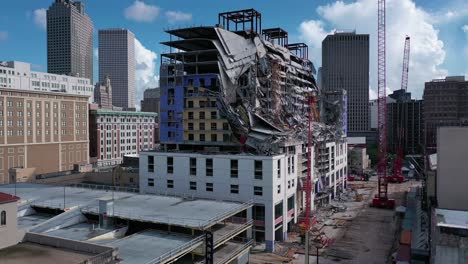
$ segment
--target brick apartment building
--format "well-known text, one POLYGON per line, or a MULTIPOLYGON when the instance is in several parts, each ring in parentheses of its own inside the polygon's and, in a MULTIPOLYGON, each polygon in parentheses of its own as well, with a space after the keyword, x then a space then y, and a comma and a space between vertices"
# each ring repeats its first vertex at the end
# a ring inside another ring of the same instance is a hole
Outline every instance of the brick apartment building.
POLYGON ((16 181, 28 181, 35 175, 54 172, 72 170, 74 164, 89 163, 88 114, 88 96, 75 95, 53 92, 28 91, 2 88, 0 92, 0 183, 8 183, 16 181), (11 168, 16 168, 13 174, 11 168))

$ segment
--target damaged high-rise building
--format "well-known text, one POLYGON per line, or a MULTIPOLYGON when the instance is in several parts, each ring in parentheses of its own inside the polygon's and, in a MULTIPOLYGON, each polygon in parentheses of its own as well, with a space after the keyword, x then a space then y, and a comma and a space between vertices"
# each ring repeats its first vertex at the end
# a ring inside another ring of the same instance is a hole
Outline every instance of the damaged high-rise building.
MULTIPOLYGON (((322 94, 316 84, 314 64, 308 59, 308 46, 303 43, 288 43, 288 32, 280 28, 262 29, 262 15, 253 9, 219 13, 217 25, 174 29, 165 31, 169 34, 169 40, 161 43, 170 48, 170 53, 161 54, 160 85, 160 149, 140 154, 140 191, 148 193, 165 193, 184 194, 196 197, 239 201, 254 200, 254 206, 247 216, 255 219, 255 226, 251 235, 257 240, 266 242, 267 249, 274 250, 274 241, 283 240, 296 222, 304 207, 304 186, 307 174, 307 153, 309 114, 308 98, 313 95, 321 105, 322 94)), ((345 92, 334 104, 333 113, 327 116, 327 124, 320 121, 319 106, 314 107, 314 121, 312 125, 312 146, 313 207, 328 201, 344 189, 347 170, 346 154, 347 150, 345 123, 346 115, 345 92)))

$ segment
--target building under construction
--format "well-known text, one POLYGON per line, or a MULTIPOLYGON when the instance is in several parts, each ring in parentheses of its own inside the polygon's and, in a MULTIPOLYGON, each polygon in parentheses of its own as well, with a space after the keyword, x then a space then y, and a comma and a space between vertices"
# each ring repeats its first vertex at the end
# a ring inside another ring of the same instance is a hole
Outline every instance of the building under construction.
POLYGON ((153 152, 142 153, 140 160, 140 190, 149 193, 170 193, 200 197, 239 201, 254 199, 256 203, 250 213, 255 221, 254 235, 257 240, 265 240, 268 249, 273 250, 275 240, 282 240, 297 221, 304 207, 304 185, 307 174, 307 144, 309 140, 313 146, 311 156, 313 196, 316 200, 333 198, 345 185, 346 165, 346 130, 343 126, 346 107, 344 94, 334 105, 333 123, 320 122, 320 107, 309 104, 311 96, 321 104, 321 93, 314 77, 315 71, 313 63, 308 59, 308 46, 303 43, 288 43, 288 32, 280 28, 262 29, 262 15, 253 9, 221 13, 218 16, 218 23, 214 26, 202 26, 167 30, 169 40, 161 43, 170 48, 170 52, 161 55, 160 83, 161 94, 160 109, 160 134, 161 148, 153 152), (312 128, 312 137, 308 138, 309 122, 312 128))

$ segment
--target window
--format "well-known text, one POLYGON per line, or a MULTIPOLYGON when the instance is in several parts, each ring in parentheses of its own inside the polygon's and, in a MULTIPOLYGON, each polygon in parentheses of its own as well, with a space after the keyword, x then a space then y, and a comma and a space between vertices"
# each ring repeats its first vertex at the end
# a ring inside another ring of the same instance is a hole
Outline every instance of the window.
POLYGON ((275 219, 277 219, 282 216, 283 216, 283 202, 278 203, 280 204, 275 205, 275 219))
POLYGON ((205 130, 205 123, 200 123, 199 126, 199 130, 205 130))
POLYGON ((281 185, 277 185, 277 193, 280 194, 281 192, 281 185))
POLYGON ((174 188, 174 181, 172 180, 167 180, 167 188, 172 188, 170 189, 174 188))
POLYGON ((199 112, 199 119, 205 119, 205 112, 199 112))
POLYGON ((215 123, 211 123, 211 130, 217 130, 217 124, 215 123))
POLYGON ((237 178, 238 176, 238 160, 230 160, 230 164, 231 168, 230 167, 231 173, 231 178, 237 178))
POLYGON ((223 130, 229 130, 229 126, 228 123, 223 123, 223 130))
POLYGON ((255 160, 254 165, 254 173, 255 179, 257 179, 261 180, 263 178, 262 165, 262 161, 260 160, 255 160))
POLYGON ((168 174, 172 174, 174 169, 173 166, 173 157, 167 157, 167 172, 168 174))
POLYGON ((197 185, 196 182, 192 181, 190 181, 189 186, 190 190, 196 190, 197 189, 197 185))
POLYGON ((154 187, 154 179, 150 178, 148 178, 148 186, 153 187, 154 187))
POLYGON ((196 176, 196 158, 190 158, 190 175, 192 176, 196 176))
POLYGON ((189 100, 188 103, 188 108, 193 108, 194 106, 193 101, 189 100))
POLYGON ((293 174, 295 171, 295 163, 294 159, 295 159, 293 155, 291 158, 291 170, 293 174))
POLYGON ((200 137, 200 141, 204 142, 205 140, 205 135, 204 134, 200 134, 199 137, 200 137))
POLYGON ((206 159, 206 176, 213 176, 213 159, 206 159))
POLYGON ((188 112, 188 119, 194 119, 194 113, 192 112, 188 112))
POLYGON ((148 156, 148 172, 154 172, 154 156, 148 156))
POLYGON ((194 134, 188 134, 188 139, 189 141, 193 141, 194 139, 194 134))
POLYGON ((217 115, 216 111, 212 111, 210 115, 211 115, 211 119, 217 119, 217 115))
POLYGON ((290 189, 291 185, 291 181, 288 180, 288 189, 290 189))
POLYGON ((277 160, 277 178, 280 178, 281 176, 281 160, 277 160))
POLYGON ((263 188, 259 186, 254 186, 254 195, 258 196, 262 196, 263 194, 263 188))
POLYGON ((2 211, 0 215, 1 220, 0 221, 0 225, 6 225, 6 211, 2 211))
POLYGON ((262 205, 254 205, 253 208, 253 216, 252 216, 254 220, 260 221, 264 221, 265 219, 265 207, 262 205))
POLYGON ((211 141, 213 142, 217 142, 217 134, 212 134, 211 137, 211 141))
POLYGON ((194 130, 194 124, 190 122, 189 124, 188 122, 188 130, 194 130))
POLYGON ((206 183, 206 191, 211 192, 213 192, 213 183, 206 183))
POLYGON ((292 178, 292 182, 291 186, 294 187, 295 180, 293 179, 292 178))
POLYGON ((291 172, 291 160, 289 156, 287 160, 288 160, 288 174, 292 173, 291 172))
POLYGON ((238 194, 239 192, 239 185, 230 185, 230 192, 233 194, 238 194))
POLYGON ((288 211, 289 211, 293 209, 294 209, 295 206, 294 195, 290 197, 287 200, 287 207, 288 211))

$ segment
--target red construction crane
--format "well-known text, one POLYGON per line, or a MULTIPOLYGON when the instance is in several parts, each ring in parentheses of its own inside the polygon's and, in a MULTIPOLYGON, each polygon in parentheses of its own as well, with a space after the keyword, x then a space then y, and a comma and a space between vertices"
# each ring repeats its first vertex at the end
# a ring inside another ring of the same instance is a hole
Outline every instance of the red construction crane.
POLYGON ((386 124, 386 56, 385 45, 386 31, 385 27, 386 15, 386 0, 378 0, 378 145, 378 193, 373 200, 372 206, 382 208, 394 208, 395 204, 395 200, 388 198, 388 188, 387 165, 387 142, 386 135, 387 131, 386 124))
MULTIPOLYGON (((405 107, 402 103, 400 108, 397 103, 397 119, 398 123, 397 132, 397 138, 398 142, 397 155, 394 163, 393 174, 389 180, 392 182, 402 183, 404 180, 402 173, 402 169, 404 154, 403 148, 404 130, 405 111, 405 107)), ((410 37, 406 35, 404 48, 403 67, 402 74, 401 89, 406 92, 407 88, 409 68, 410 43, 410 37)))
POLYGON ((316 98, 314 94, 309 94, 306 102, 309 108, 308 119, 308 131, 307 154, 307 175, 306 182, 302 189, 306 192, 305 205, 305 216, 302 220, 300 226, 305 236, 305 260, 308 264, 309 253, 308 255, 309 247, 309 232, 311 228, 311 206, 312 184, 312 139, 313 121, 319 118, 317 110, 315 107, 316 105, 316 98))

